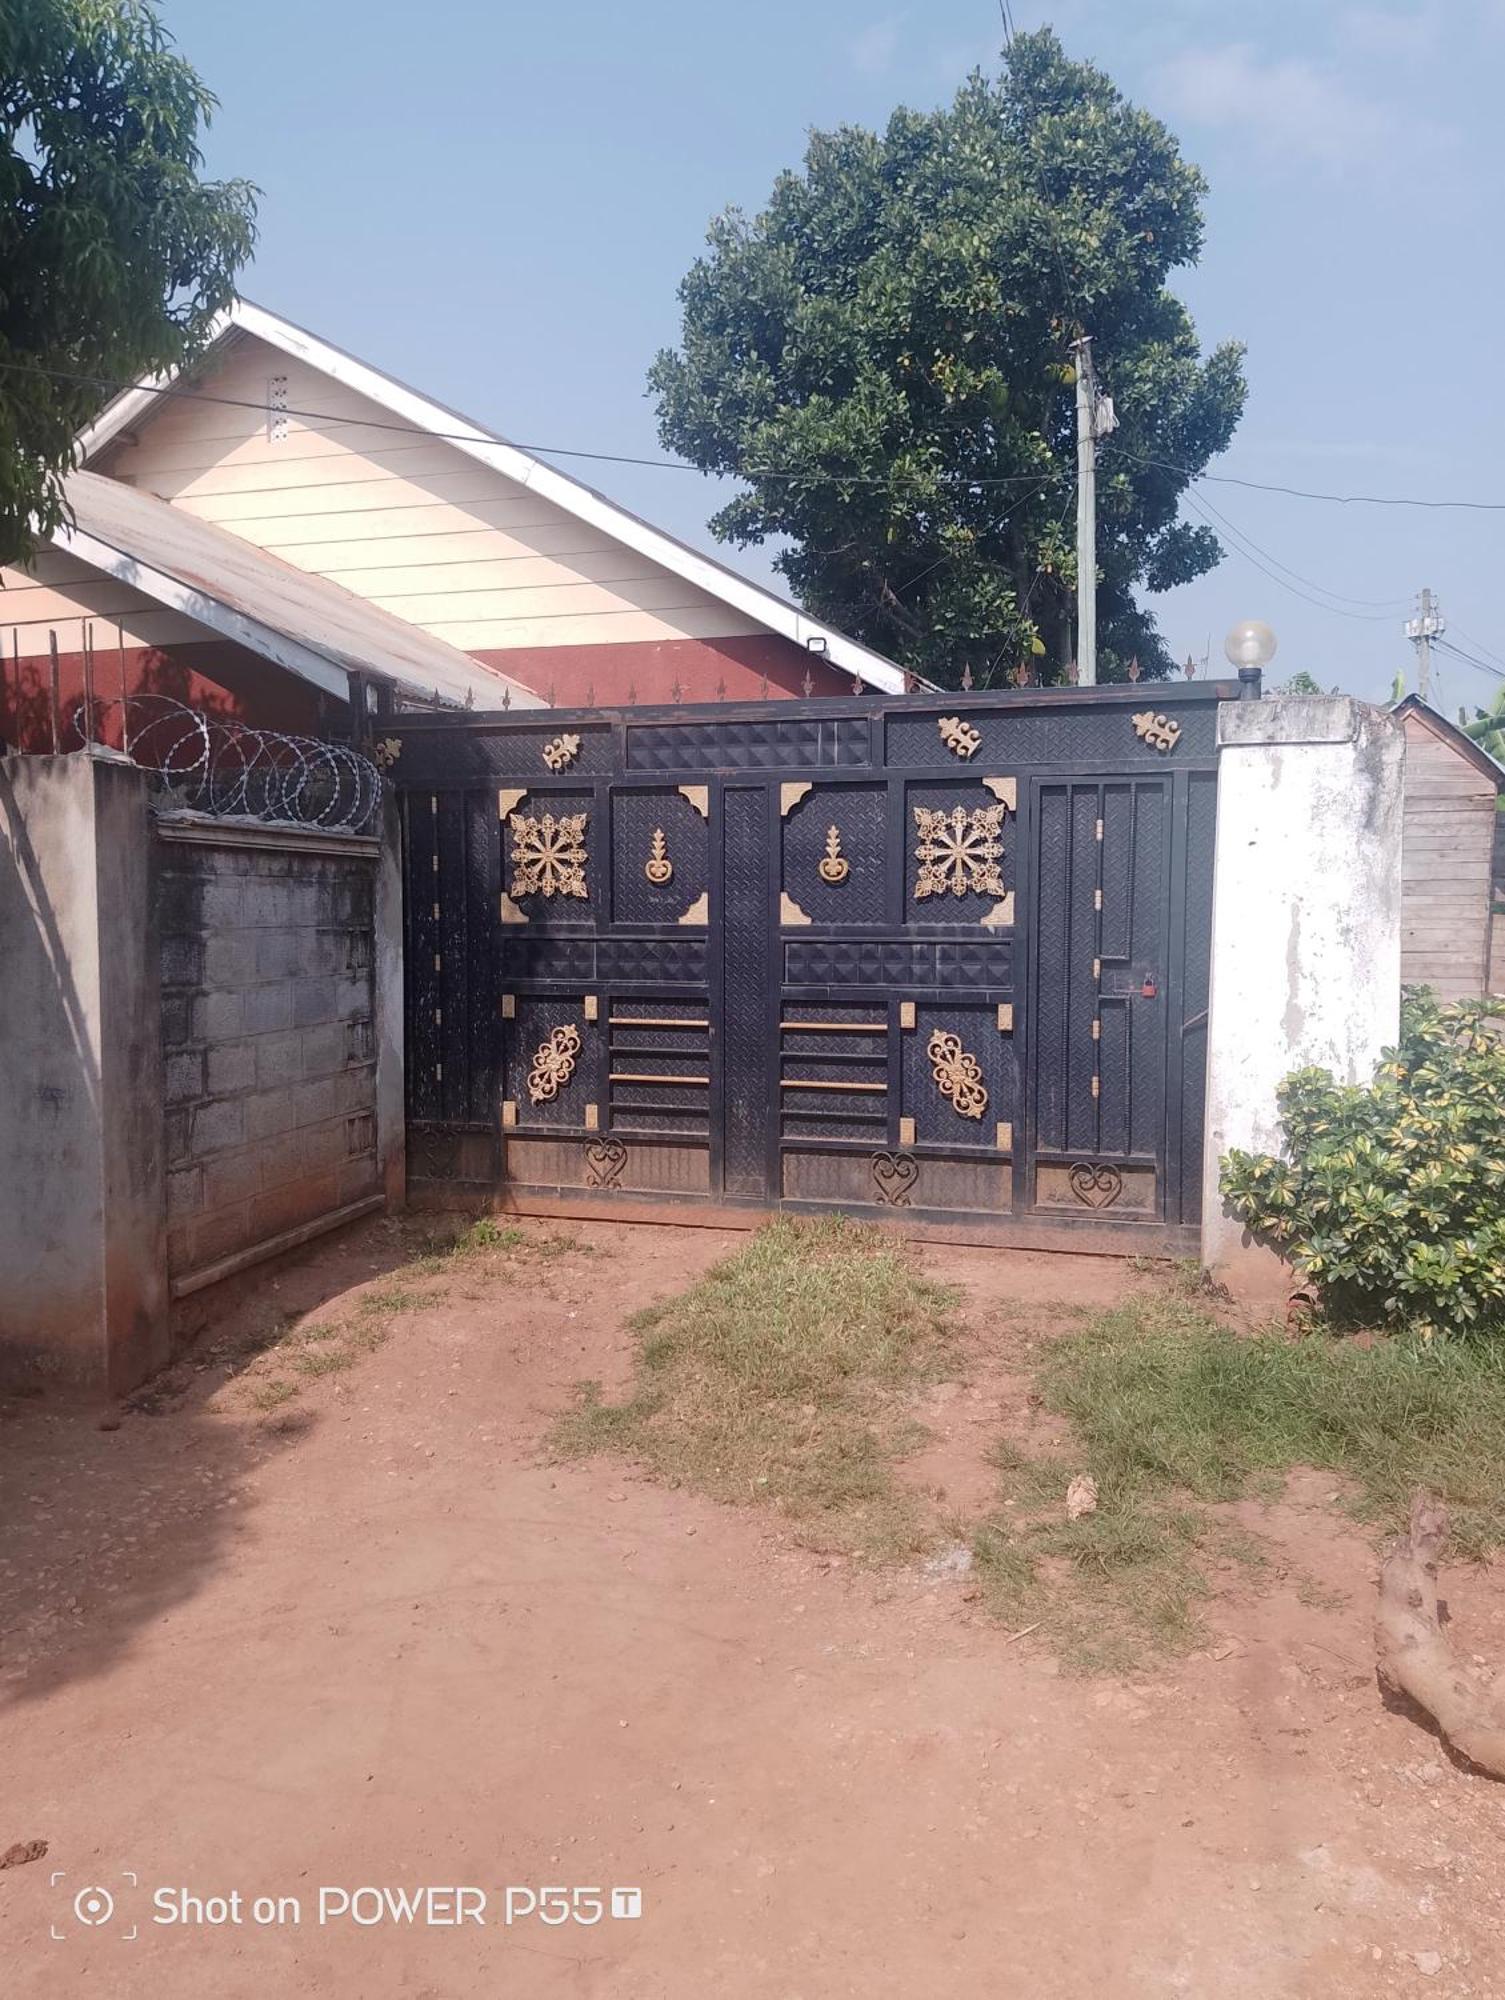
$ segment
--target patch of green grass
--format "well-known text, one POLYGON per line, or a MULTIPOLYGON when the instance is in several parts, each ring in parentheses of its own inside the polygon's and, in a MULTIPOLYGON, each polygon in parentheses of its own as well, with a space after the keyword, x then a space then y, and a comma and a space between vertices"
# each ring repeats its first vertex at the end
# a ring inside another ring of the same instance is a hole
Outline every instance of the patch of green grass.
POLYGON ((389 1316, 411 1310, 424 1302, 424 1294, 397 1283, 373 1288, 362 1297, 358 1306, 359 1313, 366 1318, 389 1316))
POLYGON ((302 1376, 314 1378, 343 1371, 352 1365, 356 1357, 350 1348, 333 1345, 318 1345, 294 1353, 289 1357, 291 1367, 302 1376))
POLYGON ((1231 1561, 1255 1572, 1264 1558, 1258 1543, 1220 1521, 1207 1504, 1278 1492, 1291 1469, 1310 1465, 1340 1478, 1354 1516, 1379 1528, 1399 1529, 1418 1484, 1438 1494, 1449 1506, 1457 1553, 1478 1557, 1505 1543, 1505 1354, 1484 1344, 1381 1341, 1367 1347, 1329 1338, 1241 1337, 1212 1318, 1179 1286, 1161 1295, 1131 1300, 1042 1349, 1036 1384, 1045 1406, 1070 1422, 1077 1443, 1033 1459, 1010 1445, 999 1454, 1003 1504, 975 1538, 979 1569, 993 1607, 1012 1623, 1038 1623, 1077 1667, 1123 1666, 1145 1652, 1175 1649, 1195 1637, 1210 1563, 1231 1561), (1078 1470, 1090 1472, 1098 1484, 1098 1510, 1072 1523, 1064 1518, 1065 1485, 1078 1470))
POLYGON ((1048 1404, 1072 1421, 1102 1472, 1115 1484, 1139 1480, 1215 1501, 1272 1489, 1297 1464, 1329 1471, 1353 1482, 1356 1515, 1391 1530, 1403 1526, 1415 1486, 1425 1485, 1445 1500, 1452 1517, 1454 1550, 1479 1557, 1505 1542, 1505 1349, 1487 1343, 1380 1340, 1369 1346, 1323 1336, 1240 1338, 1204 1313, 1182 1303, 1135 1300, 1098 1319, 1078 1341, 1060 1343, 1047 1357, 1040 1383, 1048 1404))
POLYGON ((528 1241, 526 1232, 515 1225, 498 1223, 493 1217, 483 1217, 476 1220, 454 1243, 452 1254, 463 1255, 491 1249, 513 1250, 523 1246, 528 1241))
POLYGON ((253 1382, 249 1388, 249 1397, 253 1407, 262 1412, 270 1412, 291 1399, 297 1392, 296 1385, 280 1378, 272 1378, 253 1382))
POLYGON ((337 1320, 306 1320, 297 1324, 295 1338, 300 1343, 324 1343, 337 1339, 344 1331, 343 1323, 337 1320))
POLYGON ((561 1456, 617 1451, 660 1478, 729 1501, 769 1504, 788 1514, 810 1541, 875 1559, 924 1547, 933 1530, 918 1499, 899 1487, 894 1463, 916 1447, 921 1434, 903 1408, 905 1393, 943 1369, 950 1345, 955 1292, 924 1279, 907 1248, 884 1234, 837 1219, 812 1222, 780 1217, 687 1291, 634 1317, 638 1348, 633 1391, 623 1403, 603 1402, 598 1384, 581 1384, 576 1405, 556 1426, 551 1441, 561 1456))
POLYGON ((427 1250, 404 1266, 399 1276, 435 1276, 450 1273, 456 1261, 495 1251, 527 1257, 546 1257, 569 1253, 593 1255, 592 1246, 582 1244, 573 1236, 548 1232, 534 1234, 515 1224, 498 1222, 494 1217, 481 1217, 448 1238, 430 1238, 427 1250))

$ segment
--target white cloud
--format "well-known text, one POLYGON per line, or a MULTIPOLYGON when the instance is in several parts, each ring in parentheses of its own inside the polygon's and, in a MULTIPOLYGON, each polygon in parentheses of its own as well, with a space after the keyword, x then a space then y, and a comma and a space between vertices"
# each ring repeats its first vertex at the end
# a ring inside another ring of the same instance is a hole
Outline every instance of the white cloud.
POLYGON ((1290 57, 1264 60, 1247 44, 1231 44, 1217 49, 1186 50, 1161 65, 1156 80, 1171 112, 1189 123, 1211 126, 1284 157, 1335 168, 1373 163, 1393 134, 1394 118, 1385 108, 1358 95, 1340 75, 1303 58, 1290 57))
POLYGON ((899 20, 892 17, 873 23, 858 34, 850 45, 849 54, 852 65, 860 75, 878 76, 891 69, 897 50, 899 35, 899 20))

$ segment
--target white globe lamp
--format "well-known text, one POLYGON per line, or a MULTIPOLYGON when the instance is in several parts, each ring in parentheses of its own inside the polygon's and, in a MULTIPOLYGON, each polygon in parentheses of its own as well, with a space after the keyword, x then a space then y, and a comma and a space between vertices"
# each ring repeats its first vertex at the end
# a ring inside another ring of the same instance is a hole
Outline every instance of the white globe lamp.
POLYGON ((1262 669, 1272 660, 1278 648, 1277 636, 1269 625, 1259 620, 1245 620, 1235 625, 1226 636, 1224 644, 1225 655, 1231 664, 1240 669, 1262 669))

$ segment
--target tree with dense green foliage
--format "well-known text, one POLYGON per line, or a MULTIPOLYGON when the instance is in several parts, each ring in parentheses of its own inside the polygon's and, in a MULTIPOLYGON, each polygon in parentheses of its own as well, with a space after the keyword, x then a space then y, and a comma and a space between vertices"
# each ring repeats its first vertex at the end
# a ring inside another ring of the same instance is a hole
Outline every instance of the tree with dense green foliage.
POLYGON ((60 480, 72 462, 74 438, 117 386, 190 360, 230 298, 254 239, 254 191, 247 183, 200 180, 199 137, 217 101, 173 47, 156 14, 139 0, 0 0, 0 561, 24 556, 35 536, 66 518, 60 480))
POLYGON ((1372 1084, 1340 1085, 1322 1068, 1297 1071, 1280 1088, 1285 1157, 1230 1151, 1222 1165, 1222 1190, 1233 1213, 1319 1287, 1325 1304, 1340 1316, 1421 1334, 1505 1332, 1505 1005, 1488 999, 1442 1004, 1423 987, 1404 995, 1400 1044, 1384 1053, 1372 1084))
POLYGON ((726 210, 681 286, 682 344, 658 355, 650 374, 662 442, 704 470, 737 478, 744 487, 710 522, 717 538, 743 546, 788 537, 776 565, 809 609, 941 684, 994 684, 1022 668, 1046 682, 1064 677, 1075 652, 1075 340, 1089 332, 1100 390, 1113 398, 1120 427, 1101 449, 1098 489, 1100 678, 1123 679, 1133 657, 1147 676, 1167 674, 1173 664, 1136 590, 1163 591, 1208 571, 1221 557, 1213 531, 1177 519, 1181 491, 1230 440, 1245 400, 1240 347, 1225 343, 1203 359, 1191 319, 1165 280, 1200 255, 1205 181, 1160 122, 1128 103, 1102 72, 1066 57, 1054 33, 1017 35, 995 81, 975 72, 945 109, 895 112, 881 136, 852 126, 812 135, 802 171, 784 172, 760 216, 726 210))

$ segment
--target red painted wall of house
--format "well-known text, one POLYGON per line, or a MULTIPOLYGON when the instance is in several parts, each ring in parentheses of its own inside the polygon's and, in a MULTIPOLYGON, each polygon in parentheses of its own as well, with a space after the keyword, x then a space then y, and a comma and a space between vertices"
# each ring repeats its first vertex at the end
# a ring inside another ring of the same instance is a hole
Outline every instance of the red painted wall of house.
MULTIPOLYGON (((120 737, 117 705, 123 682, 128 695, 163 695, 199 710, 269 728, 316 735, 328 733, 328 714, 314 689, 262 661, 232 654, 234 649, 208 646, 171 649, 127 647, 124 654, 105 646, 94 654, 95 739, 118 746, 120 737)), ((0 741, 24 751, 43 753, 52 750, 51 655, 21 655, 20 659, 0 655, 0 741)), ((59 654, 59 747, 75 749, 83 739, 77 720, 85 690, 85 659, 82 651, 59 654)))
MULTIPOLYGON (((851 693, 852 677, 777 634, 722 638, 481 652, 473 656, 563 707, 608 706, 801 698, 807 677, 814 697, 851 693)), ((345 734, 342 708, 296 678, 227 644, 168 648, 127 648, 123 659, 127 692, 168 696, 194 708, 268 728, 314 735, 345 734)), ((52 748, 49 656, 0 657, 0 740, 24 751, 45 752, 52 748)), ((121 693, 122 655, 103 646, 95 656, 96 739, 118 744, 118 725, 110 706, 121 693)), ((75 748, 82 739, 74 720, 84 693, 84 655, 72 651, 59 656, 61 748, 75 748)))
POLYGON ((643 704, 802 697, 807 673, 815 696, 850 694, 854 678, 778 634, 588 646, 482 650, 472 657, 509 675, 561 707, 620 706, 631 700, 643 704))

